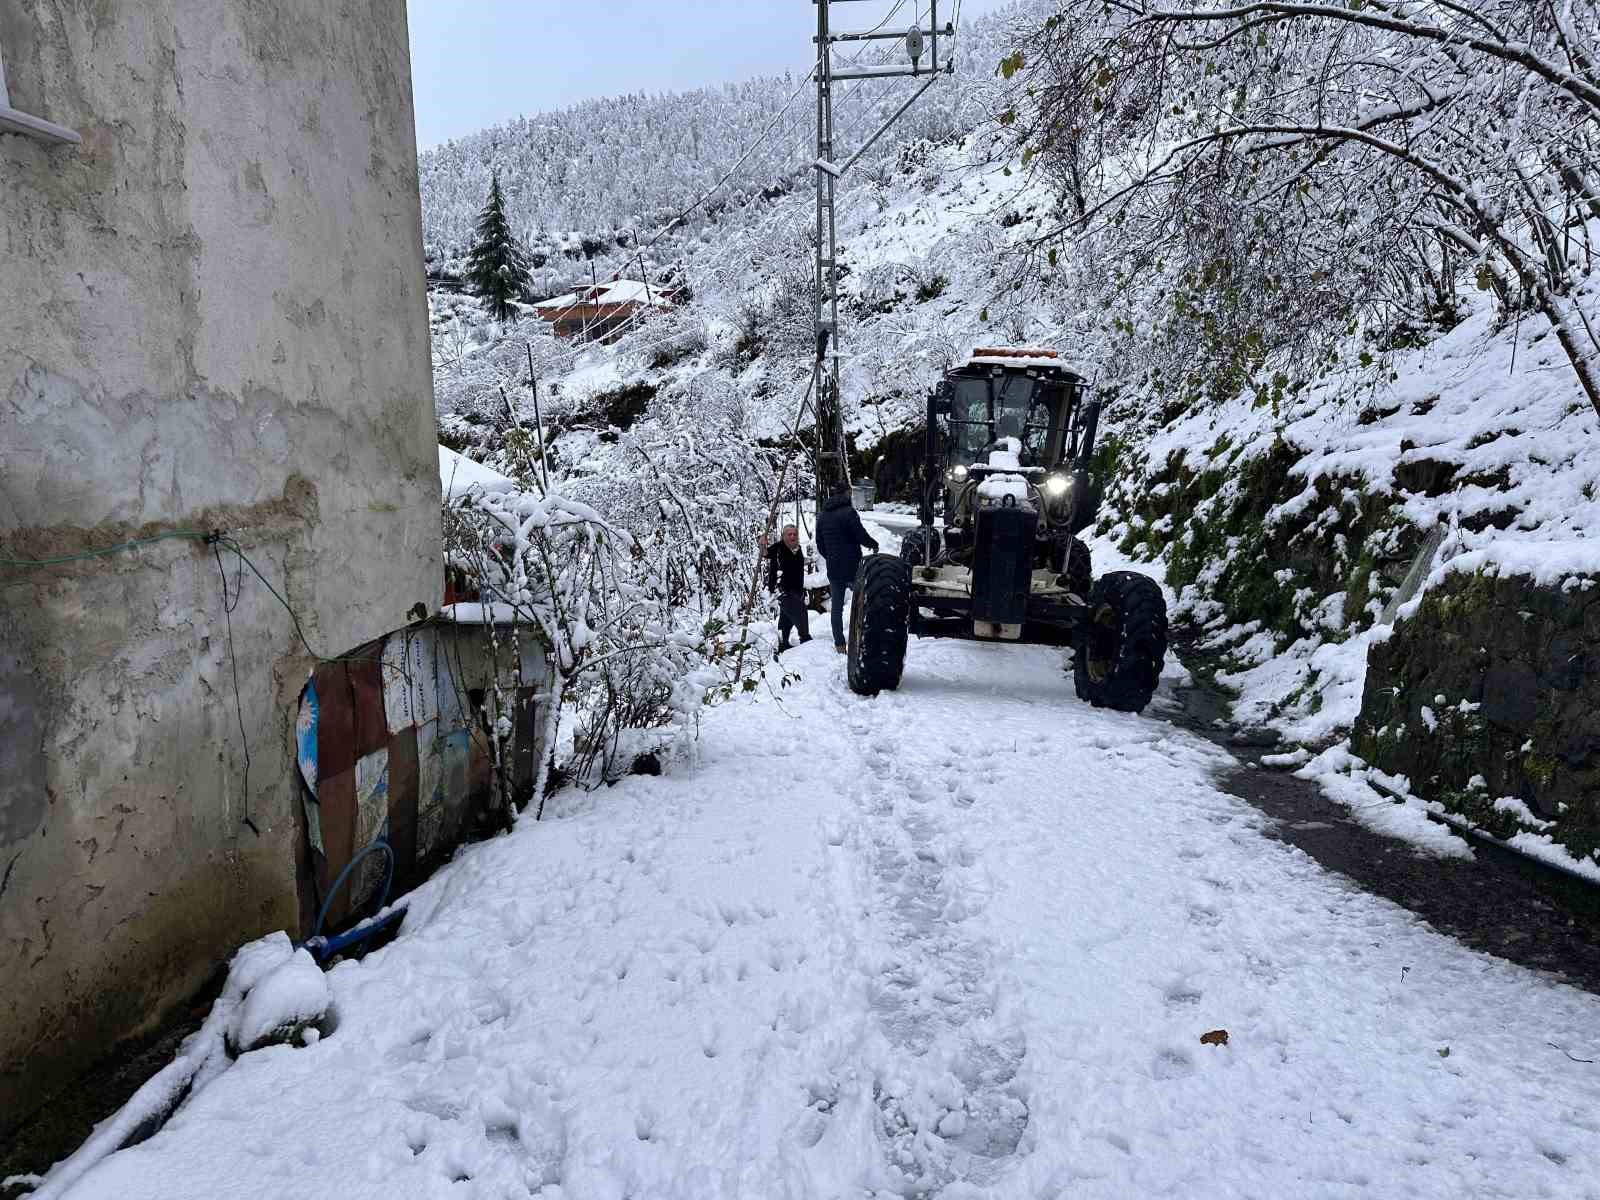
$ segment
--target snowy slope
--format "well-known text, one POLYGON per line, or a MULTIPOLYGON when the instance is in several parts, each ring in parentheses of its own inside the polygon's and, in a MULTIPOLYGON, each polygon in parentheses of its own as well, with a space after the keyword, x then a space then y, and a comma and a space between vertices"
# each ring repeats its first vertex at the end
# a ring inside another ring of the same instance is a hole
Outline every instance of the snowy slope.
MULTIPOLYGON (((1433 343, 1317 386, 1276 415, 1241 398, 1217 409, 1194 412, 1144 440, 1142 453, 1151 474, 1177 454, 1236 476, 1274 450, 1294 456, 1286 488, 1264 516, 1265 530, 1303 527, 1337 549, 1337 536, 1359 504, 1386 506, 1387 544, 1412 548, 1426 532, 1440 528, 1446 538, 1422 575, 1426 587, 1454 572, 1515 572, 1556 587, 1582 585, 1575 577, 1600 571, 1600 426, 1553 337, 1535 320, 1496 328, 1492 313, 1482 310, 1433 343)), ((1204 576, 1183 597, 1182 610, 1215 627, 1214 643, 1232 645, 1241 667, 1223 679, 1244 693, 1237 715, 1249 723, 1271 723, 1296 740, 1318 742, 1349 728, 1359 710, 1367 645, 1393 622, 1392 589, 1377 591, 1362 609, 1346 608, 1343 589, 1299 598, 1311 633, 1299 640, 1236 628, 1210 599, 1204 576)), ((1171 542, 1188 536, 1184 521, 1211 515, 1201 507, 1167 532, 1171 542)), ((1223 509, 1236 499, 1225 485, 1213 506, 1223 509)), ((1342 564, 1350 577, 1358 566, 1353 548, 1342 564)), ((1131 531, 1136 541, 1149 535, 1137 525, 1131 531)))
POLYGON ((396 943, 330 973, 338 1026, 315 1045, 249 1053, 207 1087, 158 1136, 103 1162, 73 1197, 564 1197, 571 1200, 932 1196, 957 1197, 1600 1196, 1600 1075, 1563 1055, 1593 1059, 1600 1000, 1458 946, 1391 905, 1358 892, 1261 831, 1261 817, 1207 782, 1220 752, 1154 719, 1098 712, 1074 702, 1057 651, 964 643, 914 642, 902 690, 868 701, 846 691, 841 663, 821 639, 784 658, 803 678, 707 713, 694 758, 592 796, 564 795, 554 817, 469 849, 418 892, 396 943))
MULTIPOLYGON (((773 201, 809 186, 815 153, 814 94, 806 83, 805 45, 797 45, 793 73, 682 93, 636 94, 593 99, 567 109, 523 117, 444 144, 419 156, 425 251, 432 265, 458 270, 494 172, 500 175, 513 230, 534 255, 536 287, 545 295, 590 282, 591 260, 602 280, 631 261, 672 219, 710 192, 710 200, 646 253, 645 266, 658 271, 697 252, 773 201)), ((1020 0, 996 12, 963 20, 954 42, 956 77, 931 90, 861 162, 861 175, 885 170, 907 144, 958 138, 988 116, 996 63, 1015 47, 1009 31, 1020 17, 1037 24, 1051 7, 1046 0, 1020 0)), ((910 81, 865 80, 841 84, 836 94, 837 142, 849 153, 909 95, 910 81)), ((898 43, 842 43, 834 50, 839 70, 905 60, 898 43)), ((888 11, 886 2, 837 22, 836 28, 852 28, 864 16, 873 24, 888 11)))

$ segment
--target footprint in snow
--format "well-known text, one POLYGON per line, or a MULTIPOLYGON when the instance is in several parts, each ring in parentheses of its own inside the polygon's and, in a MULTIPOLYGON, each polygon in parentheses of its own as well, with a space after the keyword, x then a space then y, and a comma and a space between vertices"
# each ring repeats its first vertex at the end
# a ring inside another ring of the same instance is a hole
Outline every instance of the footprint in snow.
POLYGON ((1192 1055, 1185 1049, 1176 1047, 1169 1047, 1160 1051, 1156 1056, 1151 1067, 1151 1075, 1158 1080, 1168 1080, 1180 1078, 1193 1073, 1195 1065, 1192 1055))
POLYGON ((1198 989, 1179 986, 1167 989, 1164 994, 1164 1000, 1167 1005, 1173 1007, 1191 1007, 1197 1005, 1203 999, 1203 993, 1198 989))

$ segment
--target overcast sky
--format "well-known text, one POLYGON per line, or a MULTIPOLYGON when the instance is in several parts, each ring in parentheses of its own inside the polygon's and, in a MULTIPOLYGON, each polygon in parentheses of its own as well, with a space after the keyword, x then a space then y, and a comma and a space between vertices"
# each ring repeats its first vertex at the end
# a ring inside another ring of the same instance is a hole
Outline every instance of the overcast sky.
MULTIPOLYGON (((418 145, 423 149, 518 115, 559 108, 587 98, 636 91, 678 90, 807 68, 816 18, 811 0, 417 0, 408 0, 418 145)), ((893 0, 864 0, 833 5, 833 26, 838 30, 872 28, 894 7, 893 0)), ((999 8, 1004 0, 963 0, 963 17, 999 8)), ((951 0, 940 0, 941 22, 951 0)))

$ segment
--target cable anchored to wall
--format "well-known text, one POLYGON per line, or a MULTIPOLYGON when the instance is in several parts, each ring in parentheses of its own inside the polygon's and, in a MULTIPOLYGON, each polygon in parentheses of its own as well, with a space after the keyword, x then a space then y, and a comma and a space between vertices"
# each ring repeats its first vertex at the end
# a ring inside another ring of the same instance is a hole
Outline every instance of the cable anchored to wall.
POLYGON ((233 686, 244 757, 244 815, 242 821, 258 838, 262 833, 250 814, 249 777, 252 760, 242 709, 242 698, 230 615, 238 608, 242 594, 242 576, 246 567, 289 615, 297 639, 307 654, 318 664, 361 662, 378 662, 380 667, 393 669, 410 683, 410 674, 403 665, 383 663, 381 659, 358 655, 330 656, 319 653, 309 642, 298 614, 290 603, 257 566, 236 539, 225 529, 203 530, 180 528, 76 553, 33 559, 0 556, 0 569, 38 570, 107 558, 169 541, 188 541, 200 543, 211 548, 219 572, 233 686), (236 579, 230 588, 221 554, 224 548, 238 559, 236 579))

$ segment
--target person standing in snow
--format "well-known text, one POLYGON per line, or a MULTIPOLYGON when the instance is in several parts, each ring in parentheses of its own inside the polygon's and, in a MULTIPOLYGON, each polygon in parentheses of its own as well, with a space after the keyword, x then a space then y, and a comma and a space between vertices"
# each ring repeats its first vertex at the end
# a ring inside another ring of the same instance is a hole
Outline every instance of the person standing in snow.
POLYGON ((782 529, 781 540, 767 548, 767 588, 778 596, 779 654, 790 647, 789 638, 791 630, 798 630, 800 643, 811 641, 808 615, 804 594, 804 553, 800 550, 797 526, 787 523, 782 529))
POLYGON ((842 612, 845 592, 851 588, 865 547, 877 553, 879 544, 867 534, 858 513, 853 508, 850 491, 846 489, 826 500, 817 523, 816 544, 826 563, 831 597, 830 611, 832 630, 837 651, 846 654, 847 648, 842 622, 842 612))

